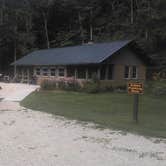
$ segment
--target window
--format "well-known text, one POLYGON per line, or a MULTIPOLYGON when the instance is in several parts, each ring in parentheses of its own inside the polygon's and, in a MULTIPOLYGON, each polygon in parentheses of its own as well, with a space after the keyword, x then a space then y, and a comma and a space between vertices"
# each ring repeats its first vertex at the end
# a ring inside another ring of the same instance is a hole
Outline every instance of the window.
POLYGON ((64 77, 65 73, 65 72, 64 68, 59 68, 59 75, 60 77, 64 77))
POLYGON ((112 80, 113 78, 114 69, 114 65, 112 64, 111 63, 108 67, 108 80, 112 80))
POLYGON ((77 77, 80 79, 85 79, 86 77, 86 69, 85 68, 79 67, 77 70, 77 77))
POLYGON ((137 68, 138 67, 134 66, 132 68, 132 78, 137 78, 137 68))
POLYGON ((41 71, 40 68, 36 68, 36 75, 40 76, 41 75, 41 71))
POLYGON ((137 77, 137 67, 135 66, 125 66, 124 78, 127 79, 136 79, 137 77))
POLYGON ((43 76, 48 76, 49 72, 48 68, 43 68, 42 70, 43 76))
POLYGON ((100 72, 100 76, 101 80, 105 80, 106 78, 106 65, 102 65, 104 66, 101 66, 100 72))
POLYGON ((74 77, 75 75, 75 68, 73 67, 67 67, 67 77, 74 77))
POLYGON ((88 70, 88 78, 91 79, 92 79, 92 78, 97 76, 97 67, 89 67, 88 70))
POLYGON ((124 77, 126 79, 128 79, 130 76, 130 67, 129 66, 125 66, 124 77))
POLYGON ((51 76, 56 76, 56 69, 55 68, 51 68, 50 71, 51 76))

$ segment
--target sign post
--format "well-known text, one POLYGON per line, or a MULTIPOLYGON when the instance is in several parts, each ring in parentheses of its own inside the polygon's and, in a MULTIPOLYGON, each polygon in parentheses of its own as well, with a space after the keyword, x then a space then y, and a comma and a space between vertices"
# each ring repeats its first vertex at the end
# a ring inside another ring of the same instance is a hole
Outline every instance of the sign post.
POLYGON ((132 82, 134 83, 128 83, 128 92, 129 94, 133 94, 134 96, 133 111, 133 119, 137 124, 138 122, 138 117, 139 103, 139 94, 143 94, 143 85, 142 83, 138 83, 132 82))
POLYGON ((138 117, 139 103, 139 95, 138 94, 134 94, 134 98, 133 111, 133 120, 136 122, 138 122, 138 117))

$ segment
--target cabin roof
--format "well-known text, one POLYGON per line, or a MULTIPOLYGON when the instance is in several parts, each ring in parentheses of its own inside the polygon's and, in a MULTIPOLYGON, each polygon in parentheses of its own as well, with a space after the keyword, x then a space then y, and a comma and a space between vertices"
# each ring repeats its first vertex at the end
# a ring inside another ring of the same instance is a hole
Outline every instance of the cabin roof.
POLYGON ((125 40, 123 41, 116 41, 108 43, 107 43, 87 44, 79 46, 75 46, 60 48, 55 48, 40 50, 32 52, 18 60, 14 63, 12 63, 12 65, 16 64, 17 65, 23 66, 34 65, 70 65, 89 64, 97 64, 101 63, 108 58, 117 52, 121 49, 125 47, 133 41, 129 40, 125 40))

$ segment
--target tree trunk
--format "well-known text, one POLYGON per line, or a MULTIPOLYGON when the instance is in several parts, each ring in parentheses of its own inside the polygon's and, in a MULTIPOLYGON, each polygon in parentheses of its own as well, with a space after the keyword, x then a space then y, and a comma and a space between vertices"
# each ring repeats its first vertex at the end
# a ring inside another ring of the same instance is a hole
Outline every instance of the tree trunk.
POLYGON ((46 43, 48 50, 50 48, 50 44, 48 32, 48 26, 47 17, 45 13, 43 13, 44 23, 44 27, 46 39, 46 43))
POLYGON ((90 11, 90 41, 93 41, 93 29, 92 20, 93 12, 91 8, 90 11))
POLYGON ((1 4, 0 13, 0 25, 3 25, 4 21, 4 14, 5 2, 6 1, 2 0, 1 4))
MULTIPOLYGON (((17 40, 15 36, 14 43, 14 62, 16 62, 17 58, 17 41, 15 40, 17 40)), ((14 64, 14 79, 16 79, 17 75, 17 66, 18 65, 14 64)), ((14 29, 15 35, 17 35, 17 26, 15 26, 14 29)))
POLYGON ((32 18, 31 14, 28 14, 27 12, 26 19, 26 32, 29 33, 30 33, 30 32, 32 28, 32 20, 31 16, 32 18))
POLYGON ((131 24, 135 23, 134 22, 134 0, 131 0, 131 24))
POLYGON ((78 13, 79 24, 81 37, 82 43, 83 45, 84 43, 84 35, 82 23, 81 19, 80 10, 78 13))

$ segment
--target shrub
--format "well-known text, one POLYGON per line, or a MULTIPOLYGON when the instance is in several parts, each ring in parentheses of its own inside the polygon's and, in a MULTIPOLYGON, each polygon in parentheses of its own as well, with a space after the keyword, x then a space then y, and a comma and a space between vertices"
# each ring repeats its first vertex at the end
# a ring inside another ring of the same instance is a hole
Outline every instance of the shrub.
POLYGON ((41 83, 41 89, 44 90, 55 90, 57 89, 71 91, 77 91, 90 93, 107 92, 111 92, 115 91, 120 92, 126 92, 126 84, 123 83, 119 84, 114 82, 106 81, 100 81, 95 75, 91 81, 79 82, 77 80, 73 79, 62 79, 58 80, 44 79, 41 83))
POLYGON ((61 90, 65 90, 65 89, 67 85, 68 84, 64 81, 66 80, 61 80, 57 81, 57 88, 61 90))
POLYGON ((166 95, 166 81, 165 80, 161 80, 159 81, 147 81, 144 86, 145 90, 146 93, 151 94, 157 96, 161 96, 166 95))
POLYGON ((40 85, 42 90, 57 90, 55 89, 65 90, 78 91, 80 89, 80 85, 76 80, 72 79, 67 80, 63 79, 57 80, 46 79, 42 80, 42 81, 40 85))
POLYGON ((41 85, 41 89, 44 90, 53 90, 57 89, 57 81, 53 80, 50 80, 46 79, 42 81, 40 87, 41 85))
POLYGON ((91 93, 98 93, 100 90, 100 81, 96 73, 95 72, 92 76, 92 80, 90 81, 88 81, 84 82, 83 86, 81 90, 84 92, 91 93))
POLYGON ((91 82, 93 81, 89 82, 91 81, 84 83, 84 85, 82 89, 81 90, 81 91, 89 93, 98 93, 100 90, 100 86, 98 82, 91 82))
POLYGON ((67 85, 68 90, 77 91, 79 91, 81 88, 80 84, 76 81, 72 81, 74 82, 68 82, 68 87, 67 85))

